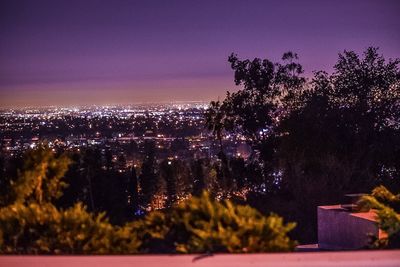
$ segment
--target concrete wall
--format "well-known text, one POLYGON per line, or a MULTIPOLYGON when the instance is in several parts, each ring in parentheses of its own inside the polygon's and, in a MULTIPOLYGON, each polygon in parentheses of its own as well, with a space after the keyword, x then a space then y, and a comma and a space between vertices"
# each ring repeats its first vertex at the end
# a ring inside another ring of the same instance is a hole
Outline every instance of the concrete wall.
POLYGON ((382 234, 379 229, 375 217, 375 212, 373 211, 358 213, 349 212, 341 208, 339 204, 332 206, 318 206, 318 245, 320 249, 338 250, 347 249, 359 249, 368 246, 370 240, 369 235, 372 235, 376 237, 382 237, 382 234))

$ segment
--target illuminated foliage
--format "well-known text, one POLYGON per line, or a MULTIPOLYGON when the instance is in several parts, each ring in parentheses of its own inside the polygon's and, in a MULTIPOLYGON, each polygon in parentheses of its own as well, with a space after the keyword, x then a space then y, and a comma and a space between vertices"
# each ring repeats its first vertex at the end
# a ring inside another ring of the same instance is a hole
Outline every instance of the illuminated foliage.
POLYGON ((194 197, 164 212, 156 211, 150 213, 143 219, 120 226, 114 226, 109 222, 104 213, 96 214, 88 212, 80 202, 67 209, 58 209, 53 202, 62 195, 62 188, 67 185, 61 181, 70 161, 64 155, 56 156, 49 148, 42 147, 28 153, 25 165, 21 171, 18 179, 12 186, 12 193, 15 197, 15 201, 0 209, 0 252, 7 254, 129 254, 143 252, 193 253, 198 252, 242 252, 287 251, 294 249, 295 242, 291 241, 286 234, 295 227, 293 223, 283 224, 283 219, 276 215, 265 217, 255 210, 247 206, 235 205, 229 201, 219 202, 212 200, 206 192, 199 197, 194 197))
POLYGON ((293 223, 284 224, 282 218, 274 214, 267 217, 263 216, 256 210, 248 206, 236 205, 227 200, 220 202, 211 199, 206 191, 199 197, 193 197, 187 201, 179 204, 166 213, 156 212, 150 214, 143 220, 139 226, 141 231, 137 231, 152 240, 143 247, 149 250, 154 249, 155 244, 158 249, 162 248, 173 251, 184 253, 225 252, 236 253, 265 252, 278 251, 289 251, 293 250, 296 243, 290 239, 287 235, 296 225, 293 223))
POLYGON ((87 212, 85 207, 78 203, 65 210, 57 209, 52 202, 62 195, 62 189, 67 185, 61 180, 68 167, 69 161, 64 155, 58 157, 47 148, 41 147, 27 154, 25 164, 20 172, 18 180, 12 186, 12 194, 16 201, 0 209, 0 252, 18 254, 22 253, 35 254, 87 254, 132 253, 137 252, 137 248, 140 244, 130 226, 117 227, 110 224, 103 213, 97 215, 87 212))
POLYGON ((380 186, 375 188, 370 196, 365 196, 360 200, 360 204, 365 207, 372 208, 377 210, 377 216, 380 229, 381 229, 387 233, 388 237, 380 240, 376 240, 372 246, 377 247, 400 248, 400 194, 395 195, 383 186, 380 186))
POLYGON ((81 204, 77 204, 65 211, 56 209, 53 205, 48 203, 42 204, 32 203, 28 205, 17 203, 0 210, 0 227, 2 234, 2 245, 0 250, 2 253, 45 254, 92 254, 135 253, 139 244, 134 233, 127 227, 116 227, 110 224, 103 214, 96 215, 87 212, 81 204))
POLYGON ((63 176, 68 169, 70 162, 69 158, 64 155, 57 157, 52 153, 50 149, 46 147, 39 147, 38 149, 29 151, 25 156, 23 168, 19 171, 18 180, 13 184, 12 188, 16 201, 26 203, 36 202, 39 204, 46 202, 50 202, 62 196, 62 191, 67 185, 62 179, 63 176))

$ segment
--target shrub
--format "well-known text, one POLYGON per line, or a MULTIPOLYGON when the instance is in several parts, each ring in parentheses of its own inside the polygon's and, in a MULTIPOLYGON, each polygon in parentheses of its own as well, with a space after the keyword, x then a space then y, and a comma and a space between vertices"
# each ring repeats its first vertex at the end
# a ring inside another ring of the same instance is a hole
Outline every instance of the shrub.
POLYGON ((380 186, 375 188, 370 196, 365 196, 360 200, 360 204, 365 207, 371 208, 377 210, 377 215, 378 223, 380 228, 387 233, 388 237, 380 240, 375 240, 372 247, 396 248, 400 248, 400 194, 395 195, 383 186, 380 186))
POLYGON ((172 253, 233 252, 231 253, 248 252, 289 251, 293 249, 296 243, 288 238, 287 233, 295 227, 294 223, 284 224, 282 218, 273 214, 267 217, 262 216, 259 212, 248 206, 236 205, 227 200, 222 202, 212 200, 206 191, 199 197, 194 197, 164 212, 156 211, 150 213, 143 219, 128 223, 121 227, 110 224, 104 213, 96 214, 90 213, 80 202, 65 210, 59 209, 52 203, 62 195, 62 189, 67 185, 61 180, 68 167, 69 161, 64 155, 58 157, 47 148, 42 147, 28 153, 26 163, 17 180, 11 186, 12 203, 0 208, 0 253, 13 254, 129 254, 141 252, 172 253))
POLYGON ((287 235, 295 226, 295 223, 284 224, 282 218, 274 214, 267 217, 263 216, 256 210, 248 206, 236 205, 227 200, 220 202, 211 199, 206 191, 199 197, 193 197, 187 201, 179 204, 167 212, 163 213, 159 212, 150 214, 142 221, 135 226, 142 230, 143 236, 148 238, 147 242, 143 243, 142 249, 149 251, 156 249, 168 249, 172 252, 189 253, 220 252, 240 253, 290 251, 294 249, 296 242, 292 241, 287 235))
POLYGON ((10 199, 14 201, 5 207, 0 208, 0 253, 27 254, 86 254, 135 253, 140 244, 132 228, 128 225, 121 227, 111 225, 104 214, 94 214, 88 212, 80 202, 65 210, 57 209, 52 202, 62 195, 62 189, 67 185, 61 180, 68 167, 69 161, 64 155, 58 157, 47 148, 41 146, 38 150, 31 151, 26 155, 25 164, 20 172, 17 181, 11 185, 10 199))
POLYGON ((18 203, 0 209, 0 227, 2 234, 0 251, 3 253, 24 254, 108 254, 135 253, 140 243, 129 227, 117 227, 110 224, 103 214, 95 215, 90 213, 79 203, 64 211, 56 209, 53 205, 48 203, 40 205, 33 203, 26 205, 18 203))

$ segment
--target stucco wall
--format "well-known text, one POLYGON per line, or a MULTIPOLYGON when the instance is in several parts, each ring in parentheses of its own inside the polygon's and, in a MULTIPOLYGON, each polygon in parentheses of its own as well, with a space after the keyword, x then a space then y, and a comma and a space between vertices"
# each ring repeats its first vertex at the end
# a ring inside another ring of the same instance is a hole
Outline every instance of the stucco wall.
POLYGON ((332 206, 318 206, 318 244, 320 249, 359 249, 367 246, 370 240, 369 234, 379 238, 380 232, 375 217, 375 212, 373 211, 358 213, 351 213, 341 208, 339 204, 332 206))

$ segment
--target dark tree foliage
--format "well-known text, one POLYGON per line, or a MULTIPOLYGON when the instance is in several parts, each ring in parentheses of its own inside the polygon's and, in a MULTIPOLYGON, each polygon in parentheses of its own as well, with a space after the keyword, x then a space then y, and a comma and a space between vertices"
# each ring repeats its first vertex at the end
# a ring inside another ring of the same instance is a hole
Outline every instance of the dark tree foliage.
POLYGON ((223 153, 223 146, 222 137, 223 131, 224 129, 229 127, 231 122, 229 121, 227 116, 223 109, 224 108, 226 108, 222 106, 220 101, 212 101, 209 107, 206 112, 206 125, 209 131, 211 131, 217 138, 219 142, 220 153, 223 153))
POLYGON ((89 189, 89 185, 88 181, 85 177, 81 169, 82 167, 82 155, 79 153, 73 153, 68 156, 71 160, 68 170, 65 175, 65 179, 69 186, 64 190, 63 196, 55 203, 60 207, 66 208, 72 206, 77 202, 81 202, 88 206, 90 205, 88 194, 89 189))
POLYGON ((206 187, 205 180, 204 161, 203 159, 197 159, 192 162, 191 170, 191 174, 193 179, 193 195, 196 196, 200 196, 200 194, 204 191, 206 187))
POLYGON ((126 211, 127 201, 126 194, 127 186, 126 179, 127 181, 126 173, 122 173, 115 171, 108 171, 97 177, 97 181, 94 188, 94 195, 97 201, 97 210, 104 212, 110 217, 110 222, 117 224, 121 224, 126 221, 126 211))
POLYGON ((94 188, 97 182, 95 177, 99 177, 101 173, 101 153, 99 149, 87 149, 83 156, 83 164, 84 176, 88 185, 85 191, 89 204, 89 210, 94 211, 98 210, 96 205, 97 205, 95 197, 94 188))
POLYGON ((165 207, 171 207, 175 203, 186 197, 191 193, 193 186, 193 180, 190 176, 190 169, 187 165, 186 162, 178 159, 165 159, 158 165, 159 169, 160 188, 158 190, 164 192, 166 196, 166 200, 165 207))
POLYGON ((284 54, 282 58, 284 64, 278 63, 274 63, 266 59, 262 60, 257 58, 253 60, 240 60, 236 55, 232 54, 228 60, 234 72, 234 76, 235 84, 243 89, 233 93, 227 93, 227 97, 220 106, 220 110, 226 117, 227 123, 223 123, 223 129, 234 130, 245 135, 255 144, 264 140, 271 135, 271 133, 276 125, 278 113, 281 108, 281 99, 290 97, 303 86, 305 79, 300 76, 303 72, 301 65, 296 63, 297 55, 290 52, 284 54))
MULTIPOLYGON (((316 74, 309 90, 299 96, 303 103, 297 108, 291 111, 286 118, 282 120, 279 131, 286 134, 280 138, 277 157, 284 172, 282 186, 287 193, 312 214, 314 207, 321 204, 338 202, 345 193, 356 192, 368 192, 376 185, 382 183, 398 187, 399 183, 400 134, 399 129, 400 107, 400 96, 398 60, 386 62, 375 48, 368 48, 362 57, 353 52, 346 51, 340 55, 332 75, 320 72, 316 74)), ((312 226, 316 227, 314 219, 312 226)))
POLYGON ((10 203, 10 202, 14 200, 12 199, 10 194, 8 193, 11 191, 12 183, 17 179, 18 173, 18 168, 23 165, 23 159, 22 155, 16 155, 16 156, 8 160, 2 156, 0 157, 1 161, 0 180, 0 207, 4 206, 10 203))
POLYGON ((131 173, 128 177, 127 198, 128 196, 128 215, 133 214, 138 210, 139 206, 139 196, 138 179, 135 167, 131 167, 131 173))
POLYGON ((248 141, 252 146, 254 150, 258 152, 263 165, 261 179, 257 185, 272 191, 275 185, 275 178, 271 175, 275 172, 271 154, 274 149, 276 130, 280 117, 286 105, 292 106, 296 104, 295 94, 301 91, 305 83, 305 78, 301 76, 303 72, 302 66, 297 62, 298 56, 293 53, 289 52, 284 54, 282 58, 283 63, 274 63, 266 59, 262 60, 258 58, 251 60, 241 60, 233 53, 228 60, 234 72, 234 78, 236 86, 241 86, 241 89, 233 93, 228 92, 226 99, 222 102, 211 102, 210 107, 206 113, 206 122, 208 127, 216 136, 220 140, 221 152, 222 150, 222 132, 227 131, 234 132, 246 136, 248 141))
POLYGON ((228 159, 224 153, 219 153, 218 158, 219 158, 219 162, 214 166, 216 166, 217 176, 217 181, 220 187, 221 192, 222 190, 222 195, 225 197, 229 196, 230 191, 231 192, 233 188, 233 184, 231 172, 228 159))
MULTIPOLYGON (((69 155, 72 161, 65 175, 65 179, 69 186, 64 190, 64 194, 56 203, 57 207, 68 208, 72 206, 77 202, 82 202, 90 211, 99 212, 105 212, 110 217, 110 221, 114 223, 120 224, 127 220, 134 211, 128 211, 128 201, 129 173, 119 171, 124 158, 120 156, 115 164, 110 160, 106 168, 102 168, 102 154, 100 150, 95 148, 89 148, 69 155)), ((108 153, 106 153, 104 159, 106 158, 108 153)))
POLYGON ((171 161, 167 159, 163 161, 160 165, 160 173, 161 177, 165 180, 166 190, 167 201, 166 206, 168 207, 175 203, 177 199, 177 183, 176 174, 175 172, 171 161))
POLYGON ((136 142, 132 140, 131 140, 128 146, 127 152, 128 156, 133 156, 135 152, 136 154, 138 151, 138 146, 136 142))
POLYGON ((399 60, 386 62, 383 57, 378 54, 376 48, 368 48, 361 59, 355 52, 345 52, 340 55, 333 75, 328 75, 320 72, 315 75, 312 85, 312 89, 301 95, 303 102, 301 107, 292 111, 281 123, 279 131, 287 134, 280 138, 279 159, 285 171, 284 176, 285 187, 293 194, 302 194, 306 192, 313 195, 324 189, 324 197, 329 200, 346 192, 368 191, 375 185, 384 180, 396 179, 387 175, 387 169, 396 170, 400 146, 399 130, 400 104, 399 71, 397 67, 399 60))
POLYGON ((139 178, 140 185, 141 189, 141 199, 140 203, 142 208, 146 209, 150 204, 153 197, 157 190, 157 186, 159 186, 158 182, 158 178, 155 172, 156 165, 155 158, 155 146, 154 142, 145 142, 145 157, 142 164, 141 169, 141 174, 139 178))
POLYGON ((113 166, 112 161, 112 153, 110 149, 106 149, 105 154, 105 165, 107 170, 111 170, 112 166, 113 166))
MULTIPOLYGON (((2 154, 0 154, 0 181, 2 184, 5 180, 5 160, 2 154)), ((4 185, 3 186, 4 188, 4 185)))
POLYGON ((299 222, 298 233, 301 241, 315 241, 316 217, 316 205, 338 203, 345 193, 370 191, 375 185, 383 183, 391 189, 399 189, 400 155, 400 85, 399 59, 386 61, 376 48, 368 48, 362 56, 348 50, 340 54, 332 75, 322 72, 316 72, 313 79, 308 83, 302 75, 302 67, 297 61, 297 55, 290 52, 283 55, 283 63, 273 63, 267 59, 239 60, 236 55, 230 55, 229 61, 234 72, 235 84, 241 87, 237 92, 229 93, 223 102, 212 102, 206 114, 208 127, 221 141, 224 131, 243 134, 252 146, 254 154, 246 164, 248 168, 246 183, 251 188, 249 198, 255 206, 265 211, 274 210, 299 222))
POLYGON ((232 158, 230 162, 231 169, 232 173, 232 177, 235 182, 237 190, 241 190, 246 187, 245 186, 247 181, 246 180, 246 175, 247 177, 245 162, 243 158, 232 158))

